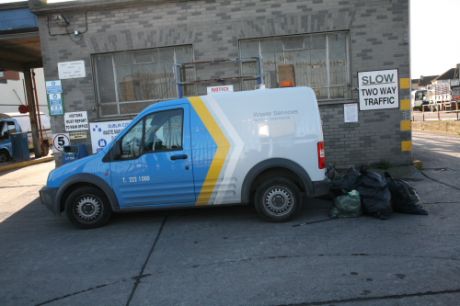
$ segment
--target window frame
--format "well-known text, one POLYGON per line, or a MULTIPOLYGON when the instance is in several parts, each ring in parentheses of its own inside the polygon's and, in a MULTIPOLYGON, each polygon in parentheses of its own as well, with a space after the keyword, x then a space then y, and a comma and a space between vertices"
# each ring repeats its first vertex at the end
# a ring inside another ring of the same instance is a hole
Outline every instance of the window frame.
POLYGON ((179 48, 190 47, 191 55, 191 62, 193 62, 195 58, 195 52, 193 44, 182 44, 180 45, 176 45, 156 47, 148 48, 124 50, 120 51, 108 52, 92 53, 90 56, 91 67, 93 78, 94 95, 97 107, 98 117, 101 118, 116 118, 131 117, 138 114, 139 112, 122 113, 120 110, 122 105, 146 103, 145 107, 156 102, 176 99, 180 96, 176 85, 175 90, 175 96, 166 98, 136 100, 130 101, 120 101, 118 83, 115 60, 114 59, 114 55, 124 53, 130 54, 143 51, 157 52, 161 49, 173 48, 173 66, 171 66, 171 70, 174 75, 174 80, 177 85, 177 76, 174 67, 178 64, 176 50, 179 48), (116 101, 101 103, 101 95, 98 80, 99 80, 97 68, 96 57, 102 55, 111 55, 113 78, 112 82, 114 83, 116 101), (109 106, 114 104, 116 107, 116 114, 104 114, 101 110, 102 106, 109 106))
POLYGON ((183 151, 184 149, 184 109, 180 107, 178 108, 174 108, 165 110, 161 110, 157 112, 153 112, 143 117, 144 122, 143 141, 142 139, 143 147, 143 154, 158 153, 170 152, 179 151, 183 151), (146 126, 145 122, 147 118, 148 117, 157 114, 170 111, 177 111, 175 110, 179 110, 181 115, 181 134, 180 138, 181 140, 181 144, 180 148, 172 149, 159 150, 149 151, 145 152, 145 142, 146 126))
POLYGON ((125 133, 117 140, 103 159, 103 162, 119 162, 124 161, 135 160, 147 154, 158 153, 165 153, 179 151, 184 151, 184 132, 185 112, 183 107, 178 107, 169 109, 161 110, 149 113, 144 116, 139 120, 125 133), (146 125, 146 121, 147 117, 160 113, 170 111, 174 111, 179 110, 182 118, 181 123, 181 147, 176 149, 161 150, 155 151, 145 151, 145 141, 146 125), (143 126, 142 130, 141 145, 141 154, 135 157, 127 158, 121 158, 121 156, 116 156, 114 151, 118 149, 121 153, 122 148, 121 145, 124 138, 141 122, 143 126))
MULTIPOLYGON (((350 100, 353 94, 352 85, 351 64, 350 35, 350 30, 339 30, 337 31, 332 31, 309 33, 305 33, 271 36, 244 38, 238 40, 238 52, 240 59, 242 56, 242 43, 247 42, 258 42, 258 55, 261 60, 261 73, 263 76, 264 70, 264 59, 263 61, 261 42, 280 39, 280 40, 298 37, 310 37, 324 35, 325 37, 325 57, 327 86, 317 86, 314 88, 327 88, 327 97, 323 98, 318 98, 318 102, 337 101, 350 100), (329 60, 331 53, 329 49, 329 36, 334 35, 335 34, 345 34, 345 51, 346 53, 344 57, 346 59, 345 70, 345 82, 343 86, 345 87, 345 95, 342 97, 331 97, 331 89, 340 86, 336 84, 331 85, 330 64, 329 60)), ((292 51, 297 49, 290 49, 287 51, 292 51)), ((313 87, 307 84, 307 86, 313 87)))
POLYGON ((129 158, 122 158, 120 154, 120 156, 114 157, 113 161, 119 161, 134 160, 139 158, 144 154, 143 150, 144 148, 143 144, 144 144, 145 124, 145 115, 143 118, 138 121, 119 139, 111 149, 112 152, 113 148, 117 146, 119 147, 121 153, 123 148, 122 147, 122 143, 124 138, 140 123, 142 123, 142 131, 140 147, 140 152, 141 152, 138 156, 129 158))

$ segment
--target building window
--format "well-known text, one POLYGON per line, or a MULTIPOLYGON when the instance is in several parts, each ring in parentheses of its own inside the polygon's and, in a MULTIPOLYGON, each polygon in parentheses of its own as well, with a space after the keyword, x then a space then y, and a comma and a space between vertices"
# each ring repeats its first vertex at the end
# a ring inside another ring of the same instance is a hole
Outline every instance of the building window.
POLYGON ((128 115, 134 115, 138 113, 147 106, 155 101, 177 98, 178 94, 175 78, 174 69, 175 64, 193 61, 193 50, 191 45, 180 46, 98 54, 93 55, 93 65, 97 98, 100 117, 106 117, 128 115))
MULTIPOLYGON (((292 65, 296 86, 311 86, 319 99, 338 99, 349 98, 351 94, 349 63, 348 31, 317 34, 308 34, 243 40, 239 41, 240 58, 261 57, 262 69, 265 85, 270 88, 279 87, 279 65, 292 65)), ((245 66, 242 74, 251 72, 257 67, 245 66)))

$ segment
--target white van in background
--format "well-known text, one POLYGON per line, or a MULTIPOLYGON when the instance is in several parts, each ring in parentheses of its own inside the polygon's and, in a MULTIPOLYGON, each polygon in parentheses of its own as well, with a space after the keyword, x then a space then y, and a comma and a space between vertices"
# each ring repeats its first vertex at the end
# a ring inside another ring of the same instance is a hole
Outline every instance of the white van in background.
POLYGON ((427 90, 425 89, 421 89, 423 90, 413 90, 411 93, 411 101, 412 109, 422 109, 422 107, 427 106, 429 105, 428 94, 427 90))

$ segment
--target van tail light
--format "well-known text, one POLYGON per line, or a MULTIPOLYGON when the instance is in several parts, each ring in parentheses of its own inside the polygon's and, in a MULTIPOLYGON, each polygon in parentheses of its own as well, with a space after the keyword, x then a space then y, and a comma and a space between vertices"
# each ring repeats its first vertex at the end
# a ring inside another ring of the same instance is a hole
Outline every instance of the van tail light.
POLYGON ((326 168, 326 160, 324 146, 324 141, 322 141, 317 143, 318 159, 318 165, 319 169, 323 169, 326 168))

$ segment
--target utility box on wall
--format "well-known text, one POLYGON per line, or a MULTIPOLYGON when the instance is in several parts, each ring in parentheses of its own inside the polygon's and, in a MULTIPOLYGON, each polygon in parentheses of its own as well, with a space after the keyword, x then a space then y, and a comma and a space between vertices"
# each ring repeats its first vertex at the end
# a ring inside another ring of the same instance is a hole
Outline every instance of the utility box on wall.
POLYGON ((282 87, 292 87, 296 86, 295 81, 295 70, 294 65, 290 64, 281 64, 279 65, 278 66, 278 78, 279 86, 282 87))

